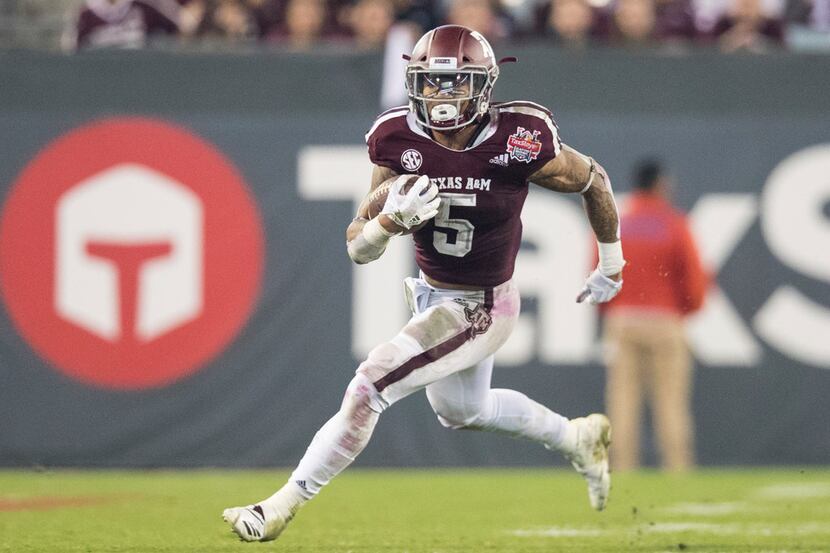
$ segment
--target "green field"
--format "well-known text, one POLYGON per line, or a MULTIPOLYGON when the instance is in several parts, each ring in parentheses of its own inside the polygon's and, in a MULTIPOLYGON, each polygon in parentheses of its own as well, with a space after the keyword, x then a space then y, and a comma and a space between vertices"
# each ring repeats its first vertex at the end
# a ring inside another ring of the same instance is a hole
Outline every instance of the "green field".
POLYGON ((221 509, 263 497, 286 478, 285 471, 166 471, 134 472, 108 471, 0 472, 0 552, 211 552, 262 551, 352 553, 607 552, 830 552, 830 469, 806 468, 802 470, 708 470, 685 476, 667 476, 654 472, 615 475, 609 508, 600 514, 590 510, 583 483, 575 473, 563 470, 448 470, 401 471, 352 470, 338 478, 323 494, 303 509, 280 540, 266 544, 239 543, 220 518, 221 509))

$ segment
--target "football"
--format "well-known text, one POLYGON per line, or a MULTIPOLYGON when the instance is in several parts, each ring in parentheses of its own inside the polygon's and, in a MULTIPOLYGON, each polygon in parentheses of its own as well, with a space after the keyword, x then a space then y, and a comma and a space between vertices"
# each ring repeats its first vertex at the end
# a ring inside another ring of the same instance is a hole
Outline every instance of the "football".
MULTIPOLYGON (((357 212, 357 217, 368 219, 372 219, 380 213, 384 206, 390 189, 392 185, 399 176, 397 175, 384 181, 367 195, 361 203, 357 212)), ((408 178, 403 187, 404 193, 408 192, 420 175, 407 175, 408 178)), ((404 232, 403 234, 410 234, 415 232, 420 229, 429 222, 425 222, 404 232)))

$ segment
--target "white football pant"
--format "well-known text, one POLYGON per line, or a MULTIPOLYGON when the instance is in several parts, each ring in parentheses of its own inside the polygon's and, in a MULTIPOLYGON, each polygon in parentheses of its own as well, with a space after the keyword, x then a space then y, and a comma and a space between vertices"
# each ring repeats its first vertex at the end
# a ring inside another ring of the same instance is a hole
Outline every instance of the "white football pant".
POLYGON ((540 442, 550 449, 557 449, 564 436, 568 420, 516 391, 490 388, 494 354, 505 342, 514 328, 520 310, 520 296, 512 280, 488 290, 465 291, 434 288, 421 279, 409 278, 405 280, 407 299, 414 315, 395 337, 373 349, 356 371, 356 375, 349 385, 340 409, 318 432, 285 487, 261 504, 266 510, 269 504, 300 496, 307 500, 352 462, 368 443, 380 413, 397 401, 421 389, 426 389, 427 397, 440 422, 447 427, 476 429, 500 432, 540 442))

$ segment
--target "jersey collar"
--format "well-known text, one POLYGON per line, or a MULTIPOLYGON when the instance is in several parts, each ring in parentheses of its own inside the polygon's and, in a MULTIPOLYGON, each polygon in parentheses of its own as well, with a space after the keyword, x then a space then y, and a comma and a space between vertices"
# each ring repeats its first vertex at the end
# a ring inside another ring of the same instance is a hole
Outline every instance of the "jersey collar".
POLYGON ((470 150, 476 147, 494 135, 498 127, 498 111, 490 109, 489 113, 490 119, 485 128, 480 131, 475 139, 472 143, 462 150, 455 150, 447 147, 437 142, 418 124, 414 113, 410 112, 406 117, 407 125, 412 132, 427 139, 440 146, 448 150, 457 152, 470 150))

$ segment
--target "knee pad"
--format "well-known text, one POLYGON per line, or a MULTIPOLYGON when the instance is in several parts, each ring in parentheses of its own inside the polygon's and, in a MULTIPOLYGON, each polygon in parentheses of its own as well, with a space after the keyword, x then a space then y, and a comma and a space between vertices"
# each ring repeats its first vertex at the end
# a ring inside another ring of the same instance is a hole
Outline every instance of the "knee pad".
POLYGON ((358 369, 358 374, 363 374, 372 382, 379 380, 387 374, 404 363, 411 355, 407 353, 397 344, 393 342, 384 342, 371 350, 368 355, 366 360, 361 363, 358 369))
POLYGON ((401 334, 394 338, 377 346, 370 351, 365 361, 361 363, 356 372, 365 376, 371 382, 377 382, 418 354, 422 351, 418 343, 401 334))

